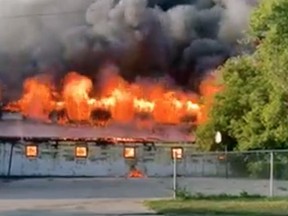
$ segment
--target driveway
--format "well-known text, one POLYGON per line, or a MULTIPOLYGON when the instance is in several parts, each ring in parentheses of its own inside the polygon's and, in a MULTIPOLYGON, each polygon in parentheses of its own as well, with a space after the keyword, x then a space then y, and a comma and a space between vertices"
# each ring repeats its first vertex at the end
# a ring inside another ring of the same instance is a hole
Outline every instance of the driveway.
POLYGON ((162 186, 161 180, 157 179, 152 180, 142 179, 115 179, 111 178, 99 179, 26 179, 0 183, 0 216, 86 216, 109 215, 128 215, 132 216, 141 215, 154 215, 153 211, 149 210, 143 205, 143 201, 154 197, 159 198, 169 196, 170 191, 162 186))

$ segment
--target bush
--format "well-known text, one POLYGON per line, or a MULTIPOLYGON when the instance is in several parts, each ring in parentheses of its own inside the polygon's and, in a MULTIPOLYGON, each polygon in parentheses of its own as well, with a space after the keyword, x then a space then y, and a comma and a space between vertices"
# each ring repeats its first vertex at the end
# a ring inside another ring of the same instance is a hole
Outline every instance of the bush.
POLYGON ((178 188, 176 192, 176 196, 177 198, 185 200, 192 199, 193 195, 184 187, 185 188, 178 188))
POLYGON ((247 164, 247 168, 250 175, 250 177, 255 178, 265 178, 265 179, 269 178, 270 172, 270 168, 269 163, 268 163, 265 161, 256 161, 254 162, 250 162, 247 164))
MULTIPOLYGON (((234 155, 229 158, 230 167, 232 172, 233 177, 246 177, 266 179, 270 178, 270 153, 250 154, 246 154, 234 155)), ((274 153, 274 178, 281 180, 288 180, 288 153, 274 153)))

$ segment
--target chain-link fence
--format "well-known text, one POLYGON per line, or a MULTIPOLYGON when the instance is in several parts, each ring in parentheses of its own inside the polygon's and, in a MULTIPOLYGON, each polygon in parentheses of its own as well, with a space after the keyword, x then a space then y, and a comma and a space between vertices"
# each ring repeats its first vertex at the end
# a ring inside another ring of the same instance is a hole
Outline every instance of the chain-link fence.
POLYGON ((174 160, 176 171, 177 191, 185 190, 187 193, 194 194, 200 193, 205 195, 216 194, 223 194, 240 195, 241 193, 258 195, 273 196, 288 196, 288 150, 275 150, 273 151, 260 151, 238 152, 197 153, 190 154, 183 157, 183 160, 174 160))

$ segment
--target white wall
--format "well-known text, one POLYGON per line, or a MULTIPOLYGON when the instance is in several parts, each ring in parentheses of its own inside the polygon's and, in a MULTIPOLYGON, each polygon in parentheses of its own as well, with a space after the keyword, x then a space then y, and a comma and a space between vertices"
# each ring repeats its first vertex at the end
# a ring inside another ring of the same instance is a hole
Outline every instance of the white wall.
MULTIPOLYGON (((145 151, 143 144, 135 145, 137 158, 133 160, 126 160, 123 156, 123 145, 108 145, 105 149, 88 142, 89 154, 87 159, 78 159, 74 157, 74 143, 59 143, 57 150, 51 143, 43 143, 39 144, 39 153, 38 157, 34 159, 30 159, 25 156, 25 144, 15 143, 12 153, 12 160, 10 172, 10 176, 84 176, 107 177, 119 177, 126 176, 129 172, 131 165, 135 164, 137 168, 144 172, 147 176, 156 177, 172 176, 173 170, 173 163, 171 159, 171 151, 170 144, 156 144, 156 149, 149 151, 145 151)), ((192 155, 195 149, 189 144, 183 144, 184 150, 185 158, 179 161, 178 166, 178 174, 186 176, 192 176, 217 175, 219 170, 224 170, 222 165, 213 157, 208 161, 204 160, 203 157, 196 158, 192 155)), ((10 143, 2 143, 0 146, 0 176, 6 176, 9 172, 9 162, 12 144, 10 143)))

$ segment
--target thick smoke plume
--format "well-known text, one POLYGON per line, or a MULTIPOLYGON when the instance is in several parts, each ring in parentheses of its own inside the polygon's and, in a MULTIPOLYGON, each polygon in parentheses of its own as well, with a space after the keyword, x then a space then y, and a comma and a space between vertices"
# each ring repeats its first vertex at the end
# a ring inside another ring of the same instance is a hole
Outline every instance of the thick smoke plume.
POLYGON ((122 76, 129 81, 133 81, 141 76, 158 77, 168 76, 173 79, 176 84, 195 91, 205 74, 224 62, 229 56, 237 54, 237 41, 241 39, 246 28, 250 12, 258 1, 252 0, 135 0, 81 0, 77 1, 69 0, 0 0, 0 80, 5 84, 4 88, 10 90, 2 92, 7 98, 17 97, 23 81, 27 77, 42 73, 50 73, 57 82, 69 71, 77 71, 92 78, 96 81, 98 72, 105 63, 111 62, 118 67, 122 76))

